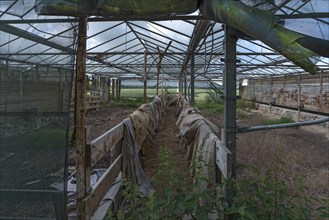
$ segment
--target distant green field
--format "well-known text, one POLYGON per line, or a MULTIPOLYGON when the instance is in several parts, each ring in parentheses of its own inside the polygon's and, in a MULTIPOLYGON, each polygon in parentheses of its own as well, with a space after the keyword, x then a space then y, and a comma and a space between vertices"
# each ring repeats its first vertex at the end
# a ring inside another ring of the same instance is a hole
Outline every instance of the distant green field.
MULTIPOLYGON (((122 88, 121 91, 121 97, 132 98, 142 98, 144 93, 144 92, 143 88, 122 88)), ((200 101, 204 100, 205 96, 207 95, 206 93, 210 91, 207 89, 195 89, 195 97, 196 101, 200 101)), ((150 88, 151 89, 147 89, 147 96, 149 97, 153 97, 156 93, 156 89, 150 88)), ((168 88, 168 92, 171 94, 175 94, 177 93, 177 89, 175 88, 168 88)), ((161 94, 162 90, 160 88, 159 90, 159 94, 161 94)))

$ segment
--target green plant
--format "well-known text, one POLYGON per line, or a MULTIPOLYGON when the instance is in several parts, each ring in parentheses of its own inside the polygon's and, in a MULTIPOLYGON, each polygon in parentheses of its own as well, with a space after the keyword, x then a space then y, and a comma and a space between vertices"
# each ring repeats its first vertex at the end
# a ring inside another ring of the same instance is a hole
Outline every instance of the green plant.
POLYGON ((295 121, 289 117, 284 116, 282 117, 281 118, 272 120, 273 119, 267 119, 263 121, 265 122, 262 122, 266 125, 269 125, 278 124, 291 123, 295 121))
POLYGON ((329 199, 318 201, 307 195, 303 177, 299 175, 289 180, 285 178, 290 175, 286 173, 284 153, 282 149, 278 147, 272 158, 273 162, 272 168, 267 170, 263 170, 256 166, 251 164, 242 164, 237 167, 239 175, 237 179, 227 179, 221 184, 210 185, 211 183, 204 174, 205 161, 202 160, 204 152, 197 152, 195 158, 191 163, 190 169, 193 170, 193 177, 183 177, 179 174, 177 174, 175 161, 172 160, 173 156, 173 152, 165 147, 161 147, 159 154, 160 166, 153 183, 157 191, 145 198, 141 198, 136 188, 131 182, 124 180, 124 188, 125 206, 117 213, 116 219, 179 219, 186 217, 193 219, 209 219, 209 213, 216 213, 217 219, 222 219, 223 214, 232 216, 237 219, 313 219, 328 218, 329 199), (229 189, 234 192, 231 201, 231 205, 229 206, 223 193, 224 189, 229 189), (318 208, 314 209, 312 205, 314 201, 319 202, 318 208))
POLYGON ((238 219, 310 219, 318 214, 312 208, 312 203, 314 200, 305 193, 306 188, 304 184, 304 179, 300 176, 295 177, 289 181, 286 178, 287 174, 284 168, 284 163, 283 152, 279 148, 273 157, 273 165, 272 169, 263 171, 258 167, 251 164, 247 164, 238 166, 238 170, 243 175, 239 179, 227 182, 227 187, 235 189, 235 195, 233 198, 233 206, 226 208, 226 214, 230 214, 234 216, 238 219))
POLYGON ((205 96, 204 100, 200 101, 199 100, 196 104, 196 107, 201 110, 206 110, 215 113, 223 113, 224 111, 224 104, 221 102, 216 102, 209 96, 205 96))
MULTIPOLYGON (((161 147, 159 154, 160 166, 153 183, 155 185, 156 191, 145 198, 141 198, 131 182, 126 180, 123 181, 124 191, 123 193, 125 206, 117 213, 116 218, 119 219, 179 219, 184 217, 189 217, 193 219, 208 219, 208 214, 215 209, 216 205, 218 204, 214 192, 214 188, 200 189, 208 180, 203 176, 202 167, 204 163, 200 161, 193 162, 192 169, 195 170, 194 178, 188 177, 183 177, 181 174, 177 173, 175 162, 172 160, 173 156, 173 152, 165 147, 161 147)), ((108 219, 113 219, 113 213, 109 212, 108 219)), ((196 160, 200 160, 202 158, 202 154, 200 154, 196 160)))
POLYGON ((250 112, 252 108, 253 109, 254 109, 253 104, 253 103, 242 99, 238 99, 236 105, 237 109, 240 109, 244 111, 250 112))

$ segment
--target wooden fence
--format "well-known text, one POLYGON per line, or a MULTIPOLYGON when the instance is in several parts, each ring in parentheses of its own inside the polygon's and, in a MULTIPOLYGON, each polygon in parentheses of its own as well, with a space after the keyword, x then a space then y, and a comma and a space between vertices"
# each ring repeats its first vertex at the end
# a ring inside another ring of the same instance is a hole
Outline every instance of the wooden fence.
MULTIPOLYGON (((85 214, 84 219, 104 219, 109 208, 116 209, 120 201, 120 193, 121 183, 119 179, 121 174, 125 172, 127 166, 125 162, 127 159, 123 149, 127 147, 128 143, 127 139, 131 138, 127 131, 127 124, 133 122, 135 133, 132 135, 137 147, 136 152, 143 150, 143 139, 138 144, 139 134, 143 138, 152 138, 149 133, 143 133, 136 123, 147 121, 145 131, 150 129, 154 132, 162 119, 164 109, 168 102, 168 97, 165 95, 148 104, 142 106, 132 114, 130 118, 126 119, 111 129, 95 139, 87 143, 86 159, 87 163, 85 173, 87 180, 84 184, 86 189, 90 188, 89 179, 92 167, 106 154, 110 154, 111 165, 106 170, 96 184, 92 186, 86 197, 82 201, 80 205, 84 206, 85 214), (144 118, 149 115, 149 119, 144 118)), ((227 149, 217 137, 220 133, 218 127, 215 132, 211 124, 200 114, 195 124, 201 125, 196 129, 200 134, 195 137, 194 144, 189 147, 191 152, 201 151, 207 154, 206 159, 206 163, 216 168, 212 174, 207 175, 211 182, 218 180, 216 173, 222 173, 226 178, 227 168, 227 155, 231 153, 227 149), (195 149, 202 146, 204 149, 195 149)), ((179 101, 182 123, 184 125, 179 127, 183 130, 193 132, 192 124, 187 124, 185 120, 190 116, 194 117, 195 113, 190 111, 185 99, 179 101)), ((205 166, 205 172, 209 172, 209 166, 205 166)), ((186 134, 181 132, 183 139, 186 138, 186 134)))
MULTIPOLYGON (((85 198, 81 201, 81 205, 77 200, 77 206, 83 206, 85 212, 84 219, 103 219, 106 212, 111 206, 113 207, 114 202, 107 199, 107 196, 113 197, 117 197, 120 187, 121 182, 116 186, 117 190, 109 195, 114 182, 119 177, 121 172, 127 168, 124 162, 123 145, 127 148, 125 141, 130 137, 127 137, 127 124, 132 123, 133 117, 126 119, 114 127, 95 139, 90 141, 87 140, 85 160, 87 163, 85 172, 86 180, 85 182, 76 184, 84 184, 86 189, 90 189, 90 184, 89 180, 91 175, 91 169, 104 155, 109 154, 111 155, 111 165, 106 170, 99 180, 93 185, 85 198)), ((161 98, 157 97, 154 101, 146 105, 142 105, 136 112, 142 109, 141 111, 150 113, 149 122, 150 126, 155 130, 154 124, 158 125, 160 120, 159 116, 161 115, 160 111, 163 111, 167 101, 167 95, 163 95, 161 98)), ((74 218, 76 217, 75 213, 69 213, 69 216, 74 218)), ((88 138, 88 129, 86 129, 87 134, 86 135, 88 138)), ((137 131, 135 135, 140 135, 137 131)), ((140 149, 136 149, 138 153, 140 149)), ((136 127, 136 121, 134 125, 136 127)))

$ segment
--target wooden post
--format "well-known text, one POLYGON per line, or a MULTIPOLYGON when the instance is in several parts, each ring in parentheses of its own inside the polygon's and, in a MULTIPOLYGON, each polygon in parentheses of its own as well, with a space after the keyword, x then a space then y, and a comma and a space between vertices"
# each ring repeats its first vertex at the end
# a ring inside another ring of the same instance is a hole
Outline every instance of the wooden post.
POLYGON ((121 97, 121 79, 118 79, 118 99, 122 98, 121 97))
POLYGON ((114 100, 116 96, 115 95, 115 79, 112 79, 112 100, 114 100))
POLYGON ((147 103, 147 80, 148 76, 147 71, 147 52, 145 49, 144 54, 144 96, 143 94, 144 99, 144 103, 147 103))
POLYGON ((77 212, 77 219, 82 220, 89 219, 89 211, 85 205, 84 200, 87 196, 87 192, 89 189, 89 180, 87 162, 88 162, 86 146, 85 121, 85 104, 86 82, 86 47, 87 25, 87 17, 79 17, 79 23, 78 44, 76 62, 76 71, 75 94, 75 114, 76 122, 75 120, 76 138, 77 159, 76 168, 76 180, 77 212))
POLYGON ((194 70, 195 64, 195 59, 194 52, 192 52, 191 55, 191 104, 194 105, 195 103, 195 82, 194 84, 195 78, 194 80, 195 72, 195 68, 194 70))
POLYGON ((115 91, 116 94, 116 98, 118 101, 119 97, 119 79, 116 79, 115 82, 116 86, 115 84, 115 88, 116 92, 115 91))

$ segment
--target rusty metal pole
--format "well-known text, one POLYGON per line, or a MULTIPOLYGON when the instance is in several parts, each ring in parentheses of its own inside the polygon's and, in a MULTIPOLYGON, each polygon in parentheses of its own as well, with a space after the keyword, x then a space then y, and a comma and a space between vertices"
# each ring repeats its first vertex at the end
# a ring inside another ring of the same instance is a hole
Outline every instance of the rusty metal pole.
POLYGON ((75 108, 76 144, 77 157, 76 170, 76 177, 77 215, 77 219, 89 219, 89 214, 85 205, 84 200, 86 198, 87 192, 89 189, 89 177, 86 172, 87 168, 86 149, 85 119, 85 104, 86 82, 86 47, 87 25, 87 17, 80 17, 79 20, 78 49, 77 47, 76 66, 75 99, 75 108))
MULTIPOLYGON (((225 29, 225 41, 224 39, 225 47, 225 59, 224 82, 224 95, 225 99, 224 106, 224 142, 226 147, 230 150, 231 154, 228 155, 227 160, 227 177, 230 179, 236 179, 236 140, 237 136, 236 113, 236 47, 237 37, 233 33, 234 31, 230 28, 226 26, 225 29)), ((235 192, 233 188, 226 188, 226 199, 230 208, 233 204, 233 199, 235 192)), ((233 215, 228 215, 227 218, 229 219, 233 219, 233 215)))
POLYGON ((143 95, 144 99, 144 103, 147 103, 147 78, 148 78, 147 74, 148 76, 147 71, 147 52, 145 49, 144 54, 144 97, 143 95))

